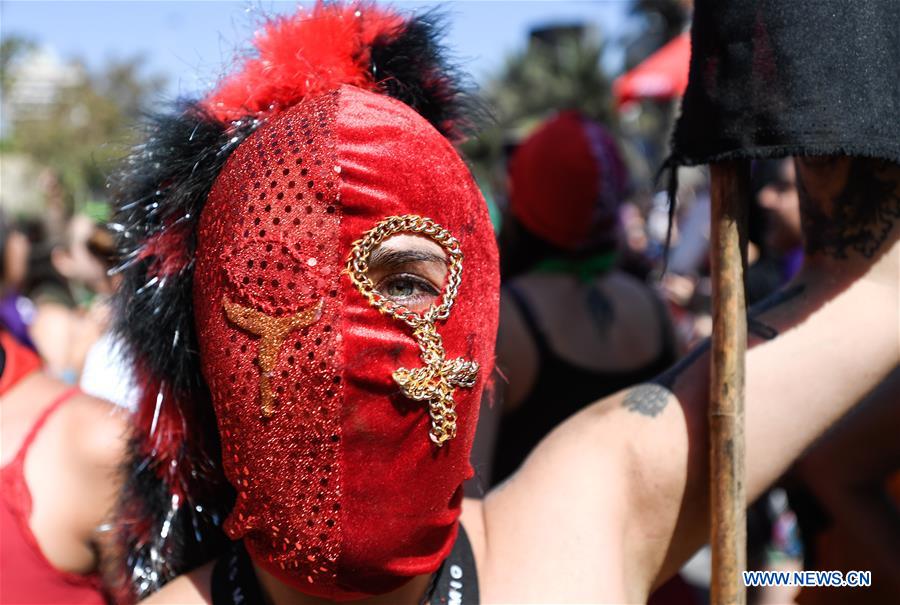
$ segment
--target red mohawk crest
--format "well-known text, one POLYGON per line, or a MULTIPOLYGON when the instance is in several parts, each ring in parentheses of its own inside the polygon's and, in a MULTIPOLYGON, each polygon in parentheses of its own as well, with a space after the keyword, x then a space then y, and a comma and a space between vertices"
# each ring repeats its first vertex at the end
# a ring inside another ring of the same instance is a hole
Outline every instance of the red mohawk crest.
POLYGON ((300 12, 268 21, 253 42, 258 55, 246 60, 241 69, 225 79, 204 101, 207 111, 223 122, 234 121, 249 115, 258 116, 280 111, 295 104, 304 98, 347 84, 371 90, 378 88, 371 66, 371 47, 377 42, 388 43, 401 34, 408 20, 395 12, 363 3, 343 5, 318 2, 311 12, 300 12))

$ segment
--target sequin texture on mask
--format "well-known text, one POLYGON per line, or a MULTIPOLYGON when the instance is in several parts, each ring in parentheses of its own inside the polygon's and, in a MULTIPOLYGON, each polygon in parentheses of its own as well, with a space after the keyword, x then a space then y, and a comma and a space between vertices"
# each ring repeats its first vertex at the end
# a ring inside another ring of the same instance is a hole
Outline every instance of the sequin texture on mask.
POLYGON ((321 235, 340 231, 339 195, 332 130, 336 95, 328 94, 291 109, 257 131, 233 154, 211 193, 201 224, 195 296, 205 375, 213 396, 222 442, 223 464, 228 478, 237 491, 237 502, 224 527, 232 539, 243 539, 250 554, 270 570, 305 579, 309 585, 331 586, 339 556, 341 483, 340 466, 342 396, 339 281, 341 256, 336 238, 321 235))

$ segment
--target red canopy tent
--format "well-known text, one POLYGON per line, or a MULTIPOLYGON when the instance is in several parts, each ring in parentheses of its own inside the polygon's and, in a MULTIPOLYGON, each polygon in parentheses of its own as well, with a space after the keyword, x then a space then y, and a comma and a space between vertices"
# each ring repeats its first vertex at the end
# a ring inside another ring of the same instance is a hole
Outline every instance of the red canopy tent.
POLYGON ((616 79, 613 85, 613 91, 619 106, 630 101, 642 99, 670 99, 682 96, 687 86, 690 60, 690 37, 688 33, 683 33, 666 44, 633 69, 616 79))

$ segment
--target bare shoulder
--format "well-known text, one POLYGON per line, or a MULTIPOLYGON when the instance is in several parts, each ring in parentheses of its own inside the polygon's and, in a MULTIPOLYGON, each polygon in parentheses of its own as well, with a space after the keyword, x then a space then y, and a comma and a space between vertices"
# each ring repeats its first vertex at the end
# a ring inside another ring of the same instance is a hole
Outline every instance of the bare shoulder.
POLYGON ((621 602, 630 599, 623 582, 623 527, 628 516, 627 437, 630 419, 622 413, 621 400, 614 397, 592 405, 564 423, 545 438, 516 473, 487 496, 483 503, 484 563, 479 562, 479 578, 485 602, 621 602), (571 580, 559 583, 563 577, 571 580))
MULTIPOLYGON (((127 412, 111 403, 77 392, 49 417, 41 430, 41 435, 48 435, 47 439, 57 451, 64 452, 64 457, 58 461, 72 470, 75 464, 92 467, 99 466, 118 465, 124 452, 128 422, 127 412)), ((7 438, 15 450, 20 446, 22 440, 48 408, 71 390, 71 386, 40 372, 36 372, 24 379, 4 395, 3 404, 4 446, 7 438)))
POLYGON ((124 456, 128 430, 128 412, 120 407, 104 400, 81 393, 75 395, 66 407, 66 433, 71 440, 71 451, 77 455, 79 463, 94 467, 114 467, 120 464, 124 456))
POLYGON ((466 498, 463 502, 460 520, 465 530, 470 542, 476 562, 476 566, 479 567, 485 556, 486 541, 483 500, 471 498, 466 498))
POLYGON ((105 533, 97 531, 98 526, 107 521, 116 501, 124 479, 122 467, 126 449, 127 413, 113 404, 78 392, 60 411, 62 416, 56 427, 59 445, 54 452, 59 461, 54 467, 53 474, 66 473, 67 479, 59 479, 59 485, 66 485, 64 491, 70 498, 65 514, 70 519, 72 531, 104 553, 113 548, 105 533))
POLYGON ((210 562, 169 582, 164 587, 141 602, 141 604, 180 605, 211 604, 211 578, 214 562, 210 562))

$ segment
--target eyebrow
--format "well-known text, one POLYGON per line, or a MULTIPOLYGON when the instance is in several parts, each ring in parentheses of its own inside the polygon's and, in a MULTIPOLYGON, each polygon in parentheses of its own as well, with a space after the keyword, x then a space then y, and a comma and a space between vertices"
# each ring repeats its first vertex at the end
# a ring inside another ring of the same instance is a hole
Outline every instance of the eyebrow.
POLYGON ((397 250, 382 248, 378 248, 371 254, 368 266, 389 269, 394 268, 418 262, 426 262, 439 263, 446 266, 446 259, 442 256, 429 251, 419 250, 397 250))

